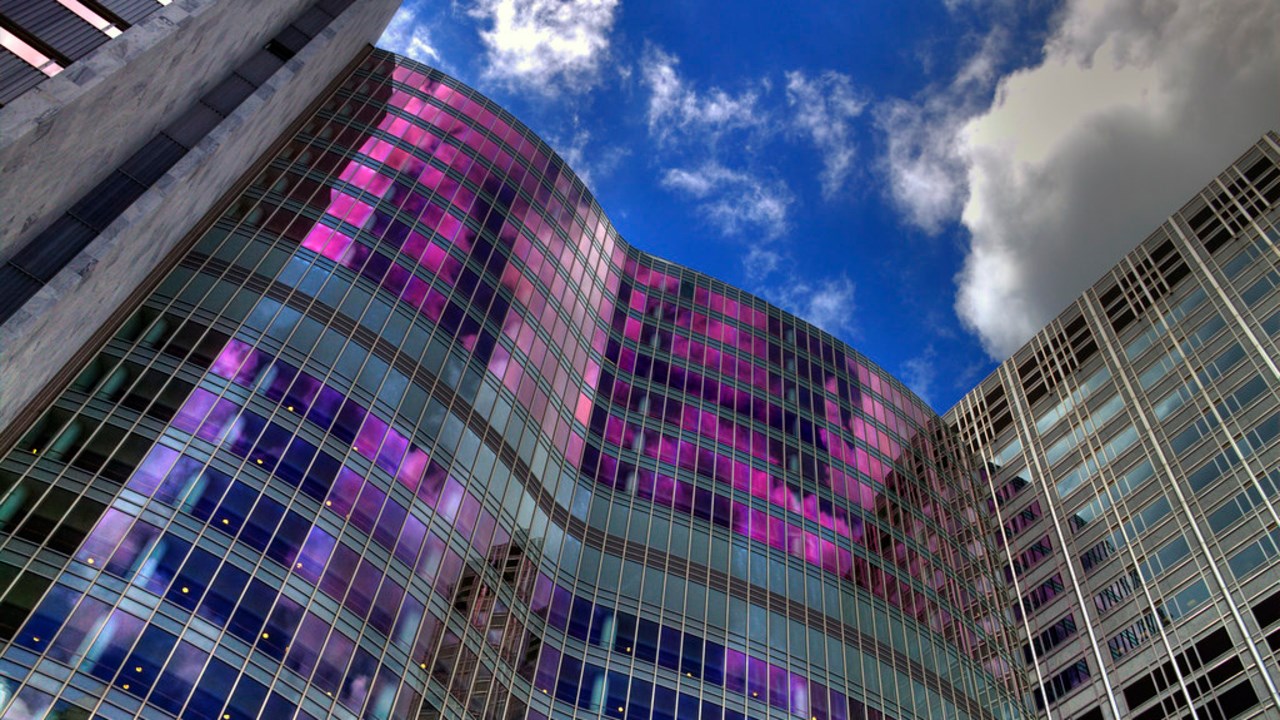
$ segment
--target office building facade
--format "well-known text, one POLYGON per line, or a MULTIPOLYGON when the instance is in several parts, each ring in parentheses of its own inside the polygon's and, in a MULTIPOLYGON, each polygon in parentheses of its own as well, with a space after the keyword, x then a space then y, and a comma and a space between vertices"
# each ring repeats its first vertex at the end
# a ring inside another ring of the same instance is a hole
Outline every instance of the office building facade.
POLYGON ((101 158, 96 172, 3 219, 0 334, 0 712, 4 717, 381 718, 975 718, 1155 716, 1250 717, 1275 713, 1275 511, 1275 274, 1276 138, 1271 135, 943 419, 895 380, 833 337, 743 292, 630 247, 555 152, 507 113, 458 82, 404 58, 363 48, 395 9, 384 0, 259 3, 193 1, 156 10, 117 37, 144 67, 196 34, 208 53, 236 23, 232 10, 270 12, 182 94, 156 79, 164 95, 135 135, 67 142, 129 77, 94 51, 0 107, 0 128, 18 128, 31 143, 0 142, 0 168, 7 174, 35 142, 49 155, 101 158), (52 130, 37 131, 47 103, 60 103, 52 130))
POLYGON ((369 52, 251 173, 245 186, 183 240, 161 274, 47 404, 38 404, 1 462, 0 696, 12 717, 83 711, 105 717, 551 717, 705 718, 1020 717, 1023 694, 990 530, 979 511, 987 492, 940 419, 892 378, 832 337, 750 296, 626 246, 578 180, 543 142, 495 105, 435 71, 382 52, 369 52))
POLYGON ((1006 548, 1005 578, 1018 598, 1011 610, 1023 629, 1021 658, 1038 688, 1033 699, 1038 709, 1063 718, 1235 718, 1280 716, 1280 573, 1277 489, 1280 485, 1280 375, 1277 371, 1280 307, 1280 138, 1272 132, 1249 150, 945 415, 973 454, 986 463, 992 502, 1006 548))

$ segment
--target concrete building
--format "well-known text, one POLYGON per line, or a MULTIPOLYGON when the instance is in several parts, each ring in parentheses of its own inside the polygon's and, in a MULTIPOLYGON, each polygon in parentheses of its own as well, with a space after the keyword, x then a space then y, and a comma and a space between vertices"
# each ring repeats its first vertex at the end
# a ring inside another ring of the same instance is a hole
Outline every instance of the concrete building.
MULTIPOLYGON (((171 4, 142 0, 67 1, 76 7, 114 8, 121 33, 100 31, 55 0, 12 0, 0 3, 0 38, 6 54, 21 37, 53 45, 70 36, 85 39, 63 58, 71 63, 7 100, 0 109, 0 353, 0 428, 6 428, 82 347, 101 344, 99 332, 159 263, 362 49, 376 39, 398 5, 394 0, 272 0, 186 0, 171 4)), ((11 54, 0 57, 0 86, 9 87, 12 75, 27 65, 11 54)))
POLYGON ((557 154, 501 108, 440 72, 368 47, 395 9, 387 0, 260 3, 77 1, 90 15, 46 21, 0 3, 0 45, 42 76, 4 77, 0 128, 0 464, 0 712, 6 717, 379 718, 772 718, 1273 717, 1277 716, 1278 388, 1280 144, 1270 134, 943 418, 852 348, 758 298, 630 247, 557 154), (54 43, 61 29, 87 38, 74 53, 54 43))
POLYGON ((1019 598, 1012 610, 1024 630, 1022 657, 1039 687, 1034 704, 1062 718, 1168 718, 1280 717, 1280 589, 1276 491, 1280 483, 1280 351, 1280 144, 1274 132, 1259 141, 945 415, 975 456, 987 464, 994 511, 1006 540, 1006 578, 1019 598))

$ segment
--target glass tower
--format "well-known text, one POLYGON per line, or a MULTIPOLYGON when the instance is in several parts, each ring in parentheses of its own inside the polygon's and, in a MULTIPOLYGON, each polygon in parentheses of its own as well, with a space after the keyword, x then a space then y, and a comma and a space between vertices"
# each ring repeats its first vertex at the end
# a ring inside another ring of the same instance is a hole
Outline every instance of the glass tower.
POLYGON ((1004 579, 1020 598, 1011 609, 1024 634, 1020 661, 1033 676, 1035 706, 1064 718, 1207 718, 1280 717, 1280 532, 1277 528, 1280 479, 1280 347, 1280 137, 1272 132, 1250 149, 946 415, 973 454, 983 459, 1006 552, 1004 579))
POLYGON ((419 718, 1022 718, 1028 702, 987 489, 953 430, 900 384, 833 337, 732 287, 630 248, 560 158, 507 113, 455 81, 406 59, 371 50, 170 257, 163 273, 0 460, 0 706, 6 717, 419 718))

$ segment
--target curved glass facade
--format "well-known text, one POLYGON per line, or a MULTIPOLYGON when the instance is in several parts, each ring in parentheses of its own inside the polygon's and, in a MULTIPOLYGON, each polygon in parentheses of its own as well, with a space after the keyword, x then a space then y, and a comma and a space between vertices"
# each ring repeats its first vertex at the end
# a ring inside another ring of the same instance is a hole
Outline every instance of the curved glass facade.
POLYGON ((0 465, 0 705, 9 717, 145 717, 808 718, 1018 718, 1025 712, 991 530, 985 523, 986 486, 940 419, 900 384, 831 336, 734 288, 628 247, 562 161, 522 125, 465 86, 411 61, 373 51, 250 181, 0 465))

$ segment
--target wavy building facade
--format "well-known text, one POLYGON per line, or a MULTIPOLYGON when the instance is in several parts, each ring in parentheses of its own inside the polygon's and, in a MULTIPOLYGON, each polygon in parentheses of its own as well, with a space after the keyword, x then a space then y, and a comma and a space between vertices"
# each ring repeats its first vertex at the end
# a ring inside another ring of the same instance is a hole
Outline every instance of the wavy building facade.
POLYGON ((375 50, 356 63, 201 226, 181 240, 156 282, 23 428, 0 464, 0 701, 6 717, 743 718, 1021 718, 1026 695, 986 503, 987 487, 950 430, 899 383, 829 335, 740 291, 627 246, 561 159, 513 118, 465 86, 413 62, 375 50))
POLYGON ((1280 515, 1280 370, 1280 136, 1269 132, 946 415, 974 454, 988 463, 992 503, 1006 542, 1005 579, 1015 591, 1014 617, 1023 627, 1021 659, 1033 676, 1035 706, 1064 718, 1280 718, 1280 515))
MULTIPOLYGON (((99 0, 100 18, 146 13, 97 29, 81 55, 0 78, 0 544, 0 717, 7 718, 768 718, 1058 718, 1280 718, 1280 529, 1280 369, 1280 138, 1269 134, 941 419, 888 374, 826 333, 737 289, 631 248, 556 153, 501 108, 437 71, 368 47, 395 9, 392 1, 99 0), (41 155, 86 168, 73 182, 29 167, 41 155), (152 100, 133 111, 117 101, 129 89, 152 100)), ((53 4, 0 39, 22 62, 65 28, 88 31, 53 4)), ((0 29, 18 26, 11 6, 0 6, 0 29)))

